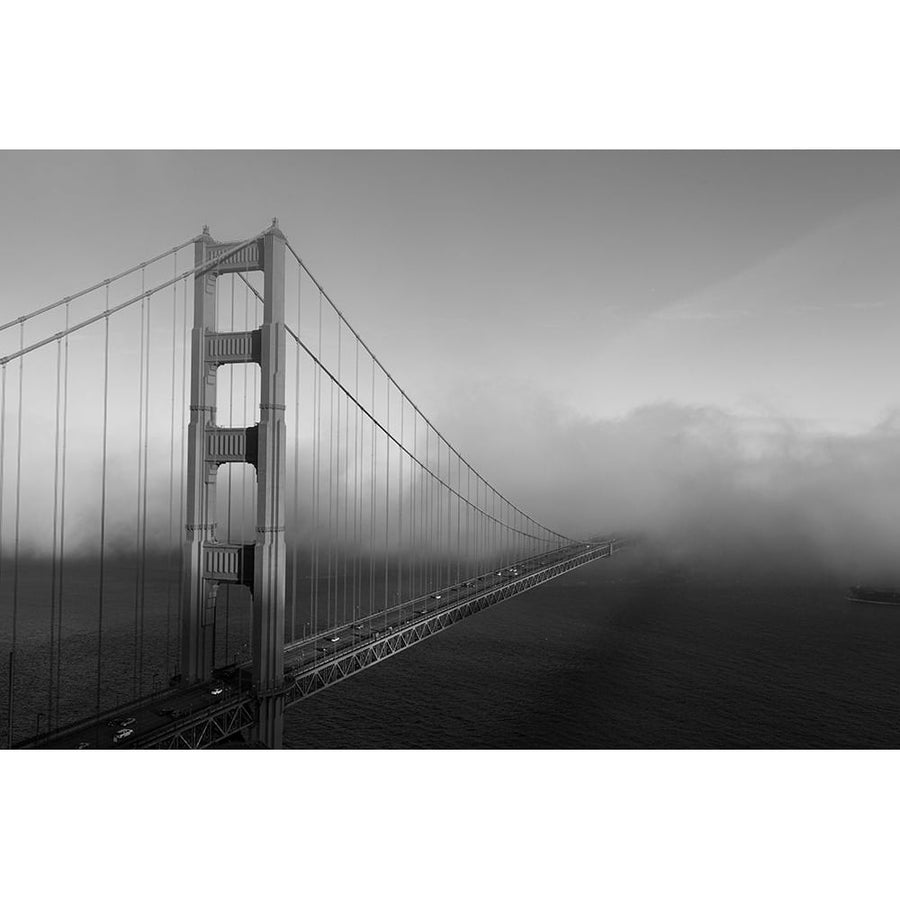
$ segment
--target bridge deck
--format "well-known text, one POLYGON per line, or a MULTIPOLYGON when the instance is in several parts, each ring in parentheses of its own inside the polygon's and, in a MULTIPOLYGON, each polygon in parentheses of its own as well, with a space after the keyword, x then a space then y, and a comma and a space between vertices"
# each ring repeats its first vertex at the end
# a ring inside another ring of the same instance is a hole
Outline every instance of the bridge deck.
MULTIPOLYGON (((618 541, 578 544, 532 558, 495 572, 484 574, 286 646, 284 659, 285 677, 282 692, 286 708, 433 635, 472 614, 539 585, 574 568, 609 556, 622 546, 618 541)), ((173 688, 52 734, 35 737, 20 747, 57 749, 88 748, 205 748, 232 737, 246 736, 256 717, 257 697, 251 686, 249 667, 236 667, 227 671, 223 692, 213 695, 211 682, 173 688), (118 725, 127 720, 133 734, 117 745, 113 741, 118 725)))

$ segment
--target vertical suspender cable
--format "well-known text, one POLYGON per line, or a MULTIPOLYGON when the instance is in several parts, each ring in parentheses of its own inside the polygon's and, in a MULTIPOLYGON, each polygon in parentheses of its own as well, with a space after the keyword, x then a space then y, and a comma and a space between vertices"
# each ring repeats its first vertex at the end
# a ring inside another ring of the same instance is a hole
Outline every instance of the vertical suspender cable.
POLYGON ((146 589, 148 510, 148 459, 150 387, 151 334, 151 303, 146 303, 146 328, 147 344, 145 357, 143 451, 142 519, 141 574, 140 645, 139 668, 138 674, 139 692, 143 692, 144 638, 145 610, 146 602, 146 589))
MULTIPOLYGON (((300 542, 300 351, 295 346, 294 350, 297 363, 296 376, 294 380, 294 512, 293 520, 294 528, 292 537, 293 543, 291 550, 291 643, 297 639, 297 549, 300 542)), ((302 279, 302 274, 298 267, 297 276, 297 333, 300 334, 300 283, 302 279)))
MULTIPOLYGON (((450 564, 449 553, 449 517, 450 497, 447 489, 439 484, 440 512, 440 517, 442 565, 439 569, 438 574, 439 584, 446 587, 449 580, 449 568, 450 564), (444 519, 444 505, 446 501, 448 519, 444 519), (445 574, 444 563, 447 567, 445 574), (447 526, 445 530, 445 521, 447 526)), ((438 473, 440 479, 441 447, 439 443, 438 448, 438 473)), ((448 470, 444 478, 448 484, 450 480, 449 465, 449 453, 450 449, 448 444, 448 470)))
POLYGON ((435 566, 435 587, 439 589, 443 586, 443 569, 445 553, 445 541, 443 512, 444 508, 444 489, 441 483, 443 479, 441 468, 442 461, 441 438, 436 441, 435 455, 436 469, 435 491, 436 497, 436 528, 438 553, 435 566))
MULTIPOLYGON (((63 390, 62 403, 62 419, 61 474, 60 499, 60 530, 57 601, 57 635, 61 637, 64 599, 66 502, 68 396, 69 338, 66 334, 63 345, 63 371, 62 386, 63 390)), ((59 712, 61 688, 61 657, 57 659, 55 700, 56 706, 56 720, 59 721, 59 712)), ((70 315, 70 302, 65 304, 65 325, 68 330, 70 315)))
POLYGON ((428 528, 428 512, 430 483, 430 477, 427 470, 428 462, 427 454, 430 428, 427 421, 422 416, 424 424, 424 455, 418 471, 418 482, 419 508, 418 513, 419 521, 418 525, 420 532, 418 570, 419 568, 419 592, 427 597, 428 579, 428 567, 430 548, 430 538, 428 528))
POLYGON ((502 564, 502 556, 499 551, 499 539, 500 535, 496 512, 496 494, 493 488, 491 488, 491 501, 489 511, 491 525, 492 569, 502 564))
POLYGON ((424 565, 425 590, 430 596, 433 586, 433 566, 436 553, 434 525, 434 510, 435 480, 432 474, 434 464, 431 458, 431 443, 433 431, 430 425, 426 426, 425 470, 423 473, 424 493, 423 523, 425 531, 426 550, 424 565))
POLYGON ((430 476, 429 514, 431 534, 431 554, 429 568, 429 590, 435 591, 439 588, 440 574, 440 544, 441 540, 440 525, 440 440, 435 431, 434 462, 429 457, 429 465, 433 466, 436 476, 430 476))
POLYGON ((385 575, 384 596, 386 619, 387 623, 387 610, 389 603, 389 546, 390 524, 390 442, 387 436, 390 432, 390 381, 386 378, 386 435, 385 439, 386 449, 385 509, 385 564, 384 569, 385 575))
MULTIPOLYGON (((103 622, 105 591, 106 512, 107 486, 108 432, 109 363, 109 320, 107 316, 104 320, 104 372, 102 438, 101 484, 100 535, 99 564, 97 672, 96 691, 96 716, 100 715, 101 705, 103 630, 103 622)), ((106 298, 106 308, 109 309, 109 290, 107 285, 106 298)))
MULTIPOLYGON (((5 457, 6 415, 6 390, 7 368, 5 363, 0 368, 0 586, 2 586, 3 565, 3 530, 5 457)), ((12 650, 9 657, 8 688, 7 726, 8 728, 7 743, 8 748, 12 746, 12 700, 13 666, 14 656, 12 650)))
MULTIPOLYGON (((470 467, 470 475, 475 474, 474 483, 474 500, 472 501, 471 514, 472 550, 472 560, 473 574, 476 576, 481 574, 479 534, 479 521, 480 517, 478 509, 478 483, 479 477, 477 472, 473 473, 470 467)), ((471 490, 469 495, 472 496, 471 490)))
POLYGON ((462 546, 461 539, 462 535, 461 528, 462 501, 460 496, 462 491, 461 476, 461 459, 457 453, 457 489, 459 493, 457 497, 457 547, 456 554, 457 562, 456 581, 458 584, 461 580, 462 554, 462 546))
MULTIPOLYGON (((432 477, 427 471, 423 473, 423 527, 425 542, 425 555, 423 561, 423 590, 430 595, 431 577, 432 540, 430 507, 433 490, 433 482, 432 477)), ((430 468, 430 426, 426 424, 425 449, 425 468, 430 468)), ((426 597, 426 609, 429 601, 426 597)))
POLYGON ((435 510, 435 520, 437 552, 435 562, 435 589, 441 588, 443 553, 443 488, 441 484, 441 441, 439 437, 436 442, 435 455, 436 469, 436 478, 434 482, 434 490, 436 499, 435 510))
POLYGON ((319 371, 317 366, 313 366, 313 409, 311 419, 311 481, 310 490, 313 522, 312 533, 310 537, 310 570, 309 585, 310 625, 312 634, 316 634, 316 612, 317 561, 318 519, 317 501, 318 489, 317 475, 318 457, 318 413, 319 371))
POLYGON ((416 549, 414 562, 415 572, 416 593, 420 596, 424 594, 423 564, 425 553, 425 537, 424 518, 426 483, 423 464, 420 459, 418 449, 418 413, 416 413, 415 425, 416 433, 414 437, 417 464, 415 473, 416 479, 416 549))
POLYGON ((443 587, 445 582, 444 566, 446 562, 446 542, 447 538, 445 532, 444 505, 446 493, 442 483, 446 477, 442 472, 442 445, 443 441, 440 437, 436 443, 436 468, 437 478, 435 484, 435 488, 437 499, 436 524, 437 530, 438 556, 435 575, 437 588, 443 587))
POLYGON ((437 476, 429 475, 429 530, 430 534, 429 543, 428 589, 430 593, 435 592, 438 586, 438 579, 440 560, 439 505, 439 461, 440 455, 438 446, 435 453, 436 459, 432 461, 430 451, 428 457, 428 465, 437 476))
MULTIPOLYGON (((344 488, 343 537, 342 555, 343 559, 342 576, 342 593, 343 615, 342 620, 345 625, 348 621, 347 612, 347 586, 349 543, 349 428, 350 407, 349 400, 345 394, 344 399, 345 414, 344 419, 344 430, 341 436, 344 452, 344 463, 341 473, 341 478, 344 488)), ((339 348, 343 329, 339 321, 339 348)), ((339 364, 339 376, 342 380, 342 372, 339 364)))
MULTIPOLYGON (((337 391, 337 415, 335 432, 337 439, 335 458, 336 471, 335 486, 335 497, 336 547, 334 580, 335 578, 335 625, 338 620, 338 583, 340 566, 339 560, 346 562, 346 551, 343 541, 343 525, 341 513, 341 483, 343 479, 340 457, 343 442, 341 431, 341 393, 337 391)), ((337 324, 338 333, 337 348, 337 374, 338 384, 342 383, 342 324, 339 318, 337 324)), ((342 588, 342 624, 346 619, 346 596, 342 588)), ((334 385, 335 391, 338 386, 334 385)))
MULTIPOLYGON (((170 430, 168 531, 167 556, 166 625, 166 671, 168 669, 171 652, 172 585, 174 569, 173 562, 174 528, 174 474, 175 420, 176 409, 175 400, 176 365, 177 301, 177 281, 172 284, 172 339, 170 407, 171 411, 170 430)), ((173 256, 174 275, 177 276, 177 251, 173 256)))
POLYGON ((408 551, 409 555, 408 564, 408 574, 409 592, 411 599, 417 596, 414 567, 415 559, 416 525, 416 470, 417 450, 416 442, 417 422, 417 413, 413 408, 413 434, 412 451, 413 455, 409 467, 410 474, 409 479, 409 532, 408 551))
POLYGON ((443 441, 439 440, 437 444, 437 470, 438 480, 436 486, 438 497, 438 540, 440 551, 440 556, 436 574, 438 587, 446 587, 446 577, 444 571, 444 565, 449 565, 447 549, 447 542, 448 536, 445 530, 444 507, 445 501, 450 501, 446 491, 441 483, 445 478, 449 481, 449 473, 445 476, 441 473, 442 457, 441 446, 443 441))
MULTIPOLYGON (((186 423, 187 419, 186 410, 189 403, 187 369, 187 349, 189 341, 187 313, 188 305, 187 297, 188 285, 188 276, 183 280, 182 303, 182 368, 181 389, 182 395, 180 407, 181 411, 181 428, 179 476, 179 546, 184 537, 185 517, 185 471, 187 463, 185 450, 186 446, 186 423)), ((178 617, 179 629, 183 616, 184 594, 184 578, 179 578, 178 607, 178 617)), ((178 671, 180 654, 176 653, 176 672, 178 671)))
POLYGON ((141 323, 140 330, 139 387, 138 431, 136 505, 136 542, 135 549, 136 563, 134 601, 134 631, 132 692, 135 699, 139 696, 138 678, 139 662, 140 593, 141 577, 141 517, 143 449, 143 429, 144 415, 143 411, 144 393, 145 317, 146 297, 143 296, 145 272, 141 269, 142 295, 140 310, 141 323))
POLYGON ((370 521, 369 559, 370 563, 369 594, 369 613, 374 615, 376 604, 375 577, 375 538, 376 498, 377 437, 375 427, 375 362, 373 356, 371 370, 371 406, 372 420, 370 425, 371 441, 371 481, 370 508, 371 512, 370 521))
MULTIPOLYGON (((344 463, 342 476, 344 487, 344 559, 342 579, 343 585, 344 624, 348 621, 347 611, 348 593, 349 558, 351 551, 349 505, 351 485, 349 475, 350 457, 349 453, 350 445, 350 398, 344 395, 345 414, 344 429, 344 463)), ((352 617, 352 598, 351 600, 351 619, 352 617)))
MULTIPOLYGON (((21 475, 22 423, 24 368, 24 356, 20 356, 18 395, 15 505, 14 528, 13 594, 12 635, 10 684, 9 725, 9 742, 11 747, 13 741, 14 721, 15 670, 17 642, 20 527, 21 475)), ((24 321, 20 327, 20 351, 24 346, 24 321)))
MULTIPOLYGON (((447 574, 446 583, 448 587, 452 580, 452 504, 453 496, 449 489, 445 491, 447 499, 447 529, 446 548, 447 556, 447 574)), ((447 484, 452 488, 452 449, 449 444, 447 445, 448 457, 447 484)))
MULTIPOLYGON (((315 536, 314 541, 315 559, 313 625, 313 633, 318 634, 318 617, 320 598, 319 574, 320 570, 320 547, 321 479, 322 450, 321 446, 322 418, 322 408, 321 391, 322 381, 320 368, 316 367, 315 372, 316 376, 315 419, 315 461, 314 478, 315 490, 314 513, 314 523, 315 536)), ((317 359, 321 359, 322 347, 322 293, 320 289, 319 293, 318 316, 318 350, 317 359)))
MULTIPOLYGON (((362 514, 361 497, 362 490, 361 467, 362 458, 361 437, 361 412, 359 406, 355 406, 354 411, 354 589, 353 593, 354 615, 354 622, 360 615, 361 598, 360 593, 361 553, 361 518, 362 514)), ((359 339, 355 340, 355 383, 354 396, 359 402, 359 339)))
POLYGON ((467 580, 470 580, 477 571, 472 565, 472 560, 470 547, 471 539, 471 521, 472 517, 471 498, 471 467, 467 464, 467 478, 466 499, 467 503, 466 508, 466 541, 467 571, 467 580))
MULTIPOLYGON (((339 510, 338 457, 337 434, 340 422, 340 396, 333 381, 329 379, 330 391, 330 422, 329 431, 330 435, 329 456, 329 535, 330 539, 329 582, 331 589, 333 616, 329 621, 331 627, 336 627, 338 623, 338 602, 339 510), (337 403, 337 415, 335 418, 335 403, 337 403)), ((338 363, 341 349, 338 345, 338 363)), ((340 328, 340 319, 337 326, 340 328)))
POLYGON ((441 512, 440 457, 440 439, 435 431, 434 466, 435 475, 431 480, 431 500, 432 504, 431 515, 433 537, 432 542, 433 551, 431 571, 431 587, 436 591, 440 586, 441 544, 441 512))
POLYGON ((506 518, 506 505, 504 499, 499 497, 499 510, 498 515, 499 523, 498 528, 500 536, 500 564, 502 568, 508 564, 507 546, 508 528, 506 518))
POLYGON ((333 382, 329 379, 329 439, 328 462, 328 543, 327 596, 327 628, 331 628, 336 622, 336 597, 334 587, 334 553, 335 549, 334 528, 334 455, 335 446, 334 421, 334 410, 335 390, 333 382))
POLYGON ((315 634, 314 599, 315 577, 315 543, 318 529, 316 518, 316 479, 317 449, 316 445, 317 433, 316 423, 317 419, 318 370, 317 366, 313 365, 311 374, 312 404, 310 419, 310 505, 312 512, 312 527, 309 539, 309 607, 308 614, 311 634, 315 634))
POLYGON ((415 461, 413 465, 414 505, 413 503, 414 515, 413 556, 411 561, 413 590, 416 596, 421 596, 423 592, 421 584, 421 564, 423 544, 422 539, 422 503, 423 487, 422 466, 419 455, 418 444, 418 412, 414 409, 414 415, 413 440, 415 456, 415 461))
MULTIPOLYGON (((344 611, 338 602, 338 595, 342 580, 342 565, 346 555, 343 540, 342 498, 342 487, 345 491, 346 484, 344 480, 341 462, 343 443, 341 407, 342 407, 342 396, 337 384, 333 384, 336 395, 337 413, 335 433, 336 437, 335 470, 335 528, 336 538, 335 569, 335 623, 344 623, 345 619, 344 611)), ((340 372, 340 363, 337 370, 340 372)), ((342 602, 343 597, 341 588, 342 602)))
POLYGON ((487 557, 486 522, 484 511, 484 480, 476 473, 475 485, 476 503, 476 532, 478 568, 480 574, 485 573, 489 565, 487 557))
POLYGON ((62 342, 57 340, 56 351, 55 437, 54 442, 54 475, 53 498, 52 531, 50 638, 50 659, 48 683, 48 710, 47 723, 48 731, 52 730, 54 705, 53 701, 54 673, 56 633, 56 615, 58 560, 58 521, 59 499, 59 465, 60 431, 61 360, 62 342))
POLYGON ((397 591, 398 599, 403 601, 402 578, 403 556, 404 552, 403 539, 403 501, 404 497, 403 484, 403 475, 404 471, 403 462, 404 455, 402 451, 404 444, 404 419, 405 405, 403 396, 401 394, 400 399, 400 445, 398 465, 398 530, 397 573, 398 578, 397 591))

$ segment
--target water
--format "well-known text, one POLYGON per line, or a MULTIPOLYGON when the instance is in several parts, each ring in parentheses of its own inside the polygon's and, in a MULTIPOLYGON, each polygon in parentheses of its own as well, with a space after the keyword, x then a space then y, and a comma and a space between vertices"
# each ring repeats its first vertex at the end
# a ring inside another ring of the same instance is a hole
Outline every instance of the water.
POLYGON ((900 609, 847 603, 844 584, 825 577, 792 577, 749 572, 718 572, 661 563, 648 551, 629 551, 572 572, 551 583, 485 611, 389 661, 313 697, 288 712, 285 729, 286 745, 299 748, 762 748, 900 747, 900 609))
MULTIPOLYGON (((789 576, 664 563, 646 547, 591 564, 461 622, 441 634, 290 709, 285 720, 285 745, 298 748, 509 748, 900 747, 900 659, 900 608, 847 603, 845 583, 820 575, 789 576)), ((40 571, 23 572, 17 680, 16 740, 32 734, 47 697, 49 603, 40 571)), ((70 569, 67 584, 61 717, 91 712, 96 701, 95 591, 89 573, 70 569)), ((127 699, 133 687, 133 574, 113 571, 106 620, 101 705, 127 699)), ((167 618, 171 585, 149 582, 143 692, 162 680, 177 651, 177 629, 167 618)), ((233 605, 230 643, 245 640, 246 625, 233 605)), ((6 700, 6 671, 1 672, 0 687, 6 700)))

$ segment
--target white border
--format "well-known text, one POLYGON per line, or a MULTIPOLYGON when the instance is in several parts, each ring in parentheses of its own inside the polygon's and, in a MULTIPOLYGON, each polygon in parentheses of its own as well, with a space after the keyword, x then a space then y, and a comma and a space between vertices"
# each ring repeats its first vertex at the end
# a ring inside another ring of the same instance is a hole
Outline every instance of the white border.
POLYGON ((212 5, 168 1, 130 6, 108 0, 83 0, 77 3, 12 4, 4 11, 4 46, 0 61, 4 103, 0 117, 0 147, 286 148, 645 147, 890 147, 898 144, 896 14, 888 3, 775 0, 727 4, 712 0, 544 3, 461 0, 454 3, 271 2, 256 6, 224 0, 212 5))
MULTIPOLYGON (((886 3, 752 3, 506 4, 482 3, 197 4, 166 2, 136 6, 107 2, 15 4, 4 10, 0 147, 896 147, 897 24, 886 3)), ((896 753, 516 753, 54 754, 1 755, 3 886, 11 896, 86 893, 107 896, 267 895, 504 896, 879 897, 893 884, 896 753), (359 803, 360 772, 367 772, 367 804, 359 803)))

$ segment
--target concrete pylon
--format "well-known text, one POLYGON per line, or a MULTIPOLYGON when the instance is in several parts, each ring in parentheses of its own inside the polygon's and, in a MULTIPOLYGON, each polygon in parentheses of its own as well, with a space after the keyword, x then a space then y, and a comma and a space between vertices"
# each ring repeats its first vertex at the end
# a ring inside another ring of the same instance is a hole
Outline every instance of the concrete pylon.
POLYGON ((191 345, 191 387, 186 506, 186 535, 183 557, 182 679, 189 684, 209 680, 214 666, 213 649, 217 590, 221 583, 241 584, 251 589, 253 625, 253 687, 258 700, 257 722, 252 738, 267 747, 281 747, 283 700, 284 589, 286 560, 284 526, 285 426, 284 236, 274 223, 260 239, 222 243, 212 240, 206 228, 195 244, 195 266, 204 267, 195 275, 194 316, 191 345), (215 531, 217 467, 231 462, 250 462, 257 470, 257 523, 255 543, 246 545, 221 543, 215 531), (247 332, 215 332, 215 283, 220 274, 264 271, 264 312, 262 328, 247 332), (261 399, 257 424, 246 428, 219 428, 215 422, 217 372, 221 364, 256 363, 261 367, 261 399))

